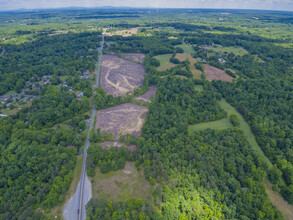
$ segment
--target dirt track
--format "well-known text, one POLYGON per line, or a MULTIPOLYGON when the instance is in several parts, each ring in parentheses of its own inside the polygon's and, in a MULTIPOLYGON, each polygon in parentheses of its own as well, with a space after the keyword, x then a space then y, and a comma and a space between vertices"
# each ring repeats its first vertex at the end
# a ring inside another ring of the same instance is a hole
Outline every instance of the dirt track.
POLYGON ((104 55, 102 63, 101 82, 101 87, 109 94, 116 96, 124 96, 127 92, 131 91, 135 88, 140 86, 143 82, 145 73, 144 68, 142 65, 134 63, 112 55, 104 55))
POLYGON ((225 73, 224 71, 217 68, 209 65, 210 64, 204 64, 204 71, 206 75, 206 79, 209 81, 216 80, 222 80, 228 82, 232 82, 232 80, 233 78, 225 73))
POLYGON ((148 91, 144 94, 138 97, 137 96, 137 100, 141 101, 142 102, 147 103, 149 102, 151 97, 155 97, 156 96, 156 92, 157 88, 156 86, 150 86, 148 91))
POLYGON ((124 134, 122 135, 131 134, 137 136, 137 137, 141 135, 141 129, 144 123, 145 119, 145 115, 147 111, 147 107, 143 106, 135 105, 136 104, 127 103, 101 110, 97 111, 97 121, 95 127, 95 129, 101 128, 102 132, 112 133, 116 140, 118 139, 120 133, 124 134))

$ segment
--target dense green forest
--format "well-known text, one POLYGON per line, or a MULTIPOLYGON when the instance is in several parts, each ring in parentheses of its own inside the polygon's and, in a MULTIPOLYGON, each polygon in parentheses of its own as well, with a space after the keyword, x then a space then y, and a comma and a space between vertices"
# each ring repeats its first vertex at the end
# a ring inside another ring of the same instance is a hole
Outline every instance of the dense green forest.
POLYGON ((90 134, 91 145, 88 149, 87 174, 91 177, 96 175, 96 167, 104 174, 123 169, 127 161, 135 161, 135 167, 144 172, 145 179, 154 188, 151 199, 112 201, 94 198, 87 205, 87 219, 264 219, 285 219, 269 199, 264 183, 268 179, 273 185, 273 190, 281 194, 286 201, 293 205, 293 63, 292 12, 283 12, 234 10, 162 9, 157 11, 150 9, 111 9, 71 10, 44 10, 25 12, 0 12, 0 86, 1 110, 9 107, 4 99, 24 91, 36 97, 27 105, 21 108, 16 104, 17 111, 7 117, 0 117, 0 219, 51 219, 50 210, 63 204, 73 178, 78 155, 85 143, 90 110, 94 100, 97 110, 129 102, 146 106, 148 110, 140 137, 120 136, 119 142, 136 145, 136 149, 131 151, 124 147, 113 147, 102 148, 98 143, 114 140, 112 134, 92 130, 90 134), (94 89, 91 74, 96 71, 102 28, 105 33, 112 33, 137 28, 137 33, 127 36, 106 34, 104 53, 144 53, 145 57, 143 65, 147 73, 143 85, 124 97, 116 97, 109 95, 100 87, 94 89), (241 114, 250 126, 258 144, 273 166, 271 167, 256 153, 243 134, 236 115, 229 115, 220 107, 219 102, 223 98, 241 114), (231 128, 221 130, 207 129, 200 131, 190 131, 189 125, 228 119, 232 124, 231 128), (207 81, 204 63, 222 70, 233 78, 233 83, 219 80, 207 81), (191 56, 197 60, 195 67, 202 72, 202 79, 194 79, 189 61, 179 61, 175 56, 185 52, 180 45, 184 45, 192 51, 191 56), (142 103, 134 98, 148 91, 148 86, 157 86, 156 97, 149 103, 142 103), (170 55, 170 69, 158 71, 161 64, 157 55, 170 55), (39 90, 33 91, 33 85, 39 90))

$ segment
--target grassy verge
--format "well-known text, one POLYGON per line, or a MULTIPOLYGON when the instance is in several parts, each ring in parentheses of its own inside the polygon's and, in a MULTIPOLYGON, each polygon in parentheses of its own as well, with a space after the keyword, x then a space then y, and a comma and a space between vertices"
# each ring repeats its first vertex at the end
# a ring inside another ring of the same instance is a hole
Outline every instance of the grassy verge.
POLYGON ((229 115, 233 114, 237 115, 238 118, 240 123, 240 127, 249 143, 259 156, 265 161, 269 168, 273 167, 272 166, 272 164, 270 161, 265 155, 257 143, 254 135, 251 130, 250 126, 248 124, 244 119, 240 113, 233 107, 229 104, 223 99, 222 99, 219 104, 220 104, 221 108, 228 112, 229 115))
POLYGON ((113 171, 103 175, 97 167, 95 171, 96 173, 92 179, 91 177, 93 198, 102 198, 108 201, 114 200, 117 201, 125 201, 129 199, 145 199, 152 200, 152 187, 148 181, 145 178, 142 170, 140 171, 137 170, 134 165, 134 162, 126 162, 125 168, 123 170, 113 171))
POLYGON ((228 118, 224 118, 224 119, 209 122, 201 123, 189 126, 190 131, 193 132, 194 132, 207 129, 209 128, 212 129, 222 130, 230 128, 234 128, 233 127, 229 119, 228 118))

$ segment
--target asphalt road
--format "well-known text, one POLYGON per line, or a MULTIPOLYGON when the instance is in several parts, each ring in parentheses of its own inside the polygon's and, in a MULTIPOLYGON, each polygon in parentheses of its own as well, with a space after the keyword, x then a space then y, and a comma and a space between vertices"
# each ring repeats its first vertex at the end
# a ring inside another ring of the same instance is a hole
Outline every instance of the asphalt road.
MULTIPOLYGON (((94 108, 95 104, 94 102, 93 108, 90 125, 89 127, 84 154, 82 169, 80 180, 76 191, 74 195, 67 203, 63 211, 63 215, 66 220, 85 220, 86 218, 86 213, 85 206, 89 200, 90 200, 92 195, 91 192, 91 184, 87 176, 86 172, 86 168, 87 150, 90 145, 89 138, 90 132, 93 127, 93 124, 95 116, 96 111, 95 106, 94 108)), ((99 80, 102 58, 102 53, 104 42, 104 33, 102 37, 101 48, 99 48, 99 55, 98 66, 96 82, 96 89, 99 85, 99 80)))

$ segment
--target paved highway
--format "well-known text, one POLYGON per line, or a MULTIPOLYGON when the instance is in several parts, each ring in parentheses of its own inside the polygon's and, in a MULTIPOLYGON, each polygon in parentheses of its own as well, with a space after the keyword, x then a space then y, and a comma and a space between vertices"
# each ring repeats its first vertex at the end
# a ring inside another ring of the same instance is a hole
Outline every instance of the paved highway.
MULTIPOLYGON (((85 206, 87 203, 91 198, 91 184, 87 176, 86 172, 86 168, 87 150, 90 144, 89 139, 90 132, 93 127, 93 124, 96 112, 95 106, 94 102, 90 125, 89 127, 84 154, 82 169, 80 180, 76 191, 74 195, 68 202, 65 207, 63 211, 63 215, 66 220, 85 220, 86 218, 86 213, 85 206)), ((101 46, 99 49, 99 54, 98 67, 96 81, 96 89, 99 85, 99 80, 102 58, 102 53, 104 42, 104 34, 103 32, 101 46)))

